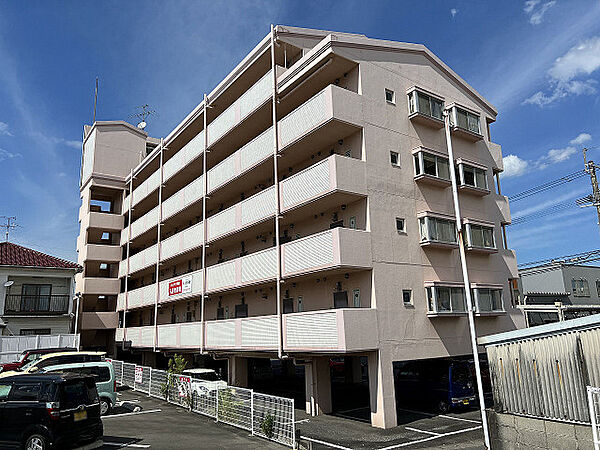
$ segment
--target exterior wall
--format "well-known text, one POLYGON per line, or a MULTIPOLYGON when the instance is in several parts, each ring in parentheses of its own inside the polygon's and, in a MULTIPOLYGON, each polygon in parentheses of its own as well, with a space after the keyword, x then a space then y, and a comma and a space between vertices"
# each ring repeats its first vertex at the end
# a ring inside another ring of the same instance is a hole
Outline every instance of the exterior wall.
POLYGON ((578 266, 564 265, 562 271, 566 292, 571 292, 570 298, 573 304, 582 305, 596 305, 600 304, 600 298, 598 290, 597 283, 600 279, 600 267, 578 266), (578 279, 583 278, 587 280, 589 285, 590 297, 585 297, 577 296, 573 295, 572 284, 572 278, 578 279))
POLYGON ((536 271, 523 270, 520 274, 522 285, 524 295, 530 292, 555 292, 559 293, 564 292, 570 292, 570 279, 568 286, 565 282, 565 278, 560 267, 539 273, 535 273, 536 271))
POLYGON ((569 293, 568 298, 573 305, 596 305, 600 304, 600 295, 596 282, 600 280, 600 267, 576 265, 561 264, 549 267, 537 267, 522 270, 520 274, 524 293, 531 292, 546 292, 569 293), (582 278, 588 281, 590 296, 573 296, 572 279, 580 279, 582 278))

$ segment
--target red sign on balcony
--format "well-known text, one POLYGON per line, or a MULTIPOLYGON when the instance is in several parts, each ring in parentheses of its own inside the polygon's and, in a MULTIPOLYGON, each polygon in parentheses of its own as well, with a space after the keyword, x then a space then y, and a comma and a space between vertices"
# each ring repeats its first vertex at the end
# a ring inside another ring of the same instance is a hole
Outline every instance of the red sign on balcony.
POLYGON ((192 293, 192 276, 187 276, 169 282, 168 288, 169 296, 172 296, 187 293, 192 293))

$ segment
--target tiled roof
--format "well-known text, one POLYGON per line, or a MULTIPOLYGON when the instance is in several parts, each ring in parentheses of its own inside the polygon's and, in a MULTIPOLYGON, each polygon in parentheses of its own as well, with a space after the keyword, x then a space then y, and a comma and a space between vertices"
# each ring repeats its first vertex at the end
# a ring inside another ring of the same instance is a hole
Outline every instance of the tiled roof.
POLYGON ((60 268, 76 269, 80 267, 78 264, 62 259, 28 248, 9 242, 0 242, 0 266, 12 266, 35 267, 60 268))

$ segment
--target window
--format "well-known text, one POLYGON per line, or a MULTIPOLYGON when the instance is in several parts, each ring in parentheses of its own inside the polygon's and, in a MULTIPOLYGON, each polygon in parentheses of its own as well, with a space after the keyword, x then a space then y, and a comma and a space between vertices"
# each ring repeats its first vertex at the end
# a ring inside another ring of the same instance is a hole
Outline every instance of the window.
POLYGON ((20 330, 20 334, 21 336, 34 335, 50 335, 51 333, 51 329, 49 328, 42 328, 38 329, 22 329, 20 330))
POLYGON ((572 278, 572 287, 573 295, 577 297, 590 297, 590 293, 589 286, 587 279, 583 278, 578 279, 572 278))
POLYGON ((356 229, 356 218, 355 216, 351 216, 349 219, 349 228, 352 229, 356 229))
POLYGON ((412 290, 403 290, 402 293, 403 300, 403 304, 406 306, 412 305, 413 304, 412 295, 412 290))
POLYGON ((0 400, 4 400, 7 399, 8 396, 12 386, 11 384, 0 384, 0 400))
POLYGON ((100 263, 99 269, 102 270, 107 270, 108 268, 108 264, 106 263, 100 263))
POLYGON ((24 384, 20 385, 14 385, 9 395, 9 400, 14 401, 37 401, 41 388, 41 384, 24 384))
POLYGON ((423 175, 427 175, 445 180, 450 180, 449 159, 425 152, 419 152, 414 155, 415 171, 415 176, 423 175))
POLYGON ((409 93, 409 110, 410 114, 417 113, 421 114, 441 120, 443 120, 443 116, 444 102, 441 100, 419 91, 415 90, 409 93))
POLYGON ((239 304, 235 305, 235 317, 238 318, 244 318, 248 317, 248 305, 244 303, 245 304, 239 304))
POLYGON ((492 227, 467 223, 466 226, 466 232, 467 236, 468 246, 472 247, 490 249, 495 249, 494 228, 492 227))
POLYGON ((459 166, 460 183, 464 186, 474 187, 480 189, 489 190, 487 181, 486 170, 472 166, 467 164, 461 163, 459 166))
POLYGON ((399 155, 397 152, 391 151, 390 152, 390 161, 393 166, 400 166, 400 162, 399 155))
POLYGON ((509 285, 511 296, 511 303, 513 307, 514 307, 521 303, 521 300, 519 286, 518 281, 520 280, 517 278, 509 278, 508 283, 509 281, 509 285))
POLYGON ((477 308, 476 307, 477 312, 489 312, 504 311, 502 300, 502 289, 486 288, 477 288, 473 290, 473 294, 477 308))
POLYGON ((302 296, 298 296, 297 301, 297 311, 299 312, 303 312, 303 298, 302 296))
POLYGON ((353 292, 353 306, 358 308, 359 307, 361 306, 360 291, 360 289, 354 289, 353 292))
POLYGON ((480 127, 480 120, 479 115, 469 112, 461 108, 455 106, 454 111, 452 123, 453 126, 466 130, 479 135, 481 134, 480 127))
POLYGON ((283 302, 283 314, 292 313, 294 312, 294 299, 292 298, 285 298, 281 301, 283 302))
POLYGON ((50 305, 50 300, 52 285, 50 284, 23 284, 21 294, 21 311, 49 311, 50 305))
POLYGON ((103 232, 101 237, 102 238, 100 239, 105 241, 110 239, 110 233, 106 232, 103 232))
POLYGON ((405 219, 403 218, 396 218, 396 229, 398 233, 406 233, 405 223, 405 219))
POLYGON ((347 308, 348 306, 348 295, 347 291, 341 291, 339 292, 334 292, 333 296, 334 298, 334 308, 336 309, 343 308, 347 308))
POLYGON ((596 280, 596 286, 597 294, 600 298, 600 280, 596 280))
POLYGON ((466 312, 466 301, 464 293, 464 288, 443 286, 432 286, 426 288, 429 312, 436 313, 443 313, 466 312))
POLYGON ((387 102, 391 104, 395 104, 395 95, 394 91, 389 89, 385 89, 385 96, 386 102, 387 102))
POLYGON ((455 221, 451 220, 427 216, 419 218, 420 237, 422 242, 437 242, 451 244, 455 244, 457 241, 455 225, 455 221))

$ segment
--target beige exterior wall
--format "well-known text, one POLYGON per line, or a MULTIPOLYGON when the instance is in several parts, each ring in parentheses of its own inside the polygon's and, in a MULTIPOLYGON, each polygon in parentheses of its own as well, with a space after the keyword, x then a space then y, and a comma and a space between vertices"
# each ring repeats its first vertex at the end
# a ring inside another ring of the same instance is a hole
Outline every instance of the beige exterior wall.
MULTIPOLYGON (((495 193, 494 173, 502 170, 500 146, 489 141, 488 124, 495 120, 496 110, 424 47, 369 39, 363 36, 278 27, 280 46, 275 50, 278 79, 278 178, 282 214, 279 220, 283 256, 301 242, 309 243, 283 265, 302 267, 282 280, 281 299, 293 298, 294 312, 283 321, 293 328, 294 319, 310 326, 309 312, 334 310, 334 292, 348 292, 348 308, 372 309, 373 313, 336 321, 337 349, 368 349, 371 388, 372 424, 388 428, 396 422, 392 361, 469 354, 470 346, 466 314, 434 318, 428 308, 425 287, 428 282, 462 282, 457 248, 425 248, 421 244, 418 216, 425 212, 453 216, 451 188, 416 181, 412 150, 421 147, 447 155, 444 129, 410 119, 407 92, 415 86, 443 98, 446 105, 458 104, 480 115, 481 138, 453 132, 454 156, 485 168, 489 192, 459 192, 463 218, 493 224, 497 250, 485 253, 467 252, 471 283, 503 287, 503 312, 476 319, 479 336, 524 326, 522 315, 510 302, 509 278, 517 278, 515 253, 502 247, 501 225, 511 221, 507 199, 495 193), (332 224, 358 231, 339 233, 339 240, 313 239, 326 234, 332 224), (370 342, 375 334, 376 350, 360 344, 362 335, 370 342), (397 232, 396 218, 405 219, 406 232, 397 232), (412 291, 412 304, 404 304, 402 290, 412 291), (394 104, 386 103, 386 89, 394 92, 394 104), (390 152, 397 152, 400 164, 391 165, 390 152), (290 67, 284 55, 299 55, 290 67), (316 263, 330 254, 331 261, 316 263)), ((181 334, 185 328, 168 326, 191 321, 185 329, 202 336, 201 318, 203 255, 207 261, 205 319, 214 329, 218 308, 223 308, 225 318, 235 318, 235 307, 243 302, 248 305, 248 319, 230 321, 238 339, 260 317, 277 315, 275 260, 267 256, 254 266, 244 266, 251 256, 274 248, 275 224, 273 165, 271 128, 268 37, 209 96, 212 108, 207 111, 209 154, 204 155, 203 104, 198 107, 165 140, 165 145, 138 163, 143 137, 121 124, 97 133, 95 139, 107 138, 107 144, 95 146, 94 168, 98 163, 98 175, 82 191, 80 258, 87 264, 81 284, 84 294, 99 295, 102 281, 94 258, 115 259, 99 247, 102 227, 124 230, 107 245, 121 244, 122 261, 107 269, 121 319, 117 339, 128 339, 145 348, 160 347, 161 331, 166 346, 198 351, 203 342, 188 342, 181 334), (195 276, 191 292, 174 301, 156 300, 160 283, 187 275, 195 276), (89 211, 90 200, 113 189, 115 211, 123 211, 122 222, 89 211), (114 148, 130 148, 117 169, 113 167, 114 148), (254 271, 251 282, 232 283, 223 279, 244 280, 243 270, 254 271), (204 176, 207 180, 206 212, 201 209, 204 176), (133 181, 126 175, 135 165, 133 181), (262 195, 260 202, 251 202, 254 195, 262 195), (208 247, 202 247, 206 228, 208 247), (129 226, 136 236, 129 240, 129 226)), ((315 385, 325 383, 318 346, 298 345, 309 358, 313 347, 316 358, 310 372, 315 385)), ((216 344, 243 357, 245 348, 231 336, 216 344)), ((272 357, 276 348, 271 341, 250 348, 272 357)))

